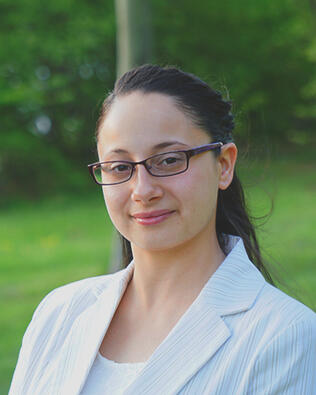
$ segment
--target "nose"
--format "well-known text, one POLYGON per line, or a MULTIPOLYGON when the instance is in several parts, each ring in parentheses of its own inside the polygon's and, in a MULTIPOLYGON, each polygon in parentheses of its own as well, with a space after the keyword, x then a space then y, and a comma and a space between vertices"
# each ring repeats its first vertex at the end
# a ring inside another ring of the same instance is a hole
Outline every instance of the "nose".
POLYGON ((145 166, 141 165, 137 165, 135 168, 134 173, 131 180, 132 188, 132 194, 131 196, 133 200, 137 202, 148 203, 154 200, 161 198, 163 194, 163 190, 159 185, 159 178, 153 176, 146 170, 145 166))

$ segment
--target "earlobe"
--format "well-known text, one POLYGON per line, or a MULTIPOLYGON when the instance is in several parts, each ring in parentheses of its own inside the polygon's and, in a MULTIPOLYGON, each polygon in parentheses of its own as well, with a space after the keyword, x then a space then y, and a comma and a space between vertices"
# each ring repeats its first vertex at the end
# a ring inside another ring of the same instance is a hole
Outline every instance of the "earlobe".
POLYGON ((228 188, 233 178, 235 165, 237 157, 237 146, 233 143, 227 143, 222 147, 220 155, 218 159, 220 167, 219 184, 219 189, 224 190, 228 188))

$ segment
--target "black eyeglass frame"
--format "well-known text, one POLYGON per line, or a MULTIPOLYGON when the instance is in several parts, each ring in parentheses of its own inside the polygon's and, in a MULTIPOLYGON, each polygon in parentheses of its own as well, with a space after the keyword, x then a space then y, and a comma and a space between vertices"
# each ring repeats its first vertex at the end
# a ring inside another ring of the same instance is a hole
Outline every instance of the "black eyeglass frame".
POLYGON ((149 174, 155 177, 168 177, 176 175, 183 173, 188 169, 189 165, 189 161, 191 157, 208 151, 216 149, 220 149, 224 145, 223 142, 214 142, 187 150, 183 150, 171 151, 160 153, 152 156, 141 161, 135 162, 123 160, 107 161, 101 162, 97 162, 87 165, 90 173, 93 179, 98 185, 105 186, 116 185, 127 182, 132 178, 136 165, 144 165, 149 174), (168 175, 160 175, 152 174, 149 167, 146 162, 151 159, 158 156, 166 154, 174 153, 178 153, 181 152, 185 153, 187 159, 186 168, 178 172, 168 175), (98 168, 105 163, 122 163, 131 164, 132 168, 130 176, 126 180, 114 183, 109 183, 105 184, 103 183, 99 183, 96 178, 94 172, 94 167, 98 168))

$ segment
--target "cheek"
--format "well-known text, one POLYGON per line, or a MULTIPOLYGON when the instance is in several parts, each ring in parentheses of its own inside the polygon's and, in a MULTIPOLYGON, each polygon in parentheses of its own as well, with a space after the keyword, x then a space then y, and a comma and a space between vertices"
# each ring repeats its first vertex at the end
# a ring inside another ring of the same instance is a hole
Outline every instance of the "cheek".
POLYGON ((205 225, 215 213, 217 201, 218 185, 218 178, 214 168, 211 167, 204 171, 200 168, 192 169, 181 190, 181 199, 183 203, 183 207, 186 214, 194 222, 202 223, 205 225))
POLYGON ((125 194, 121 191, 119 186, 114 187, 106 187, 108 188, 103 187, 103 194, 105 202, 106 207, 109 215, 114 225, 117 226, 117 224, 120 214, 125 211, 124 210, 126 198, 125 194))

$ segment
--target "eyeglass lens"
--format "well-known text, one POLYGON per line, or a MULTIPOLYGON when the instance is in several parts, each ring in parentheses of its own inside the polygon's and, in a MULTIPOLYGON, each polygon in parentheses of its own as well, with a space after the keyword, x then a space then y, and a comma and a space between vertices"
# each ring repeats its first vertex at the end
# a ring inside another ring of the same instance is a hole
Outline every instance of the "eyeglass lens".
MULTIPOLYGON (((183 152, 170 152, 168 153, 157 155, 146 160, 146 167, 150 174, 157 176, 166 176, 175 175, 187 169, 187 155, 183 152)), ((120 183, 128 180, 130 177, 133 170, 133 165, 125 162, 115 161, 104 162, 94 167, 94 174, 96 179, 99 183, 106 184, 120 183)))

